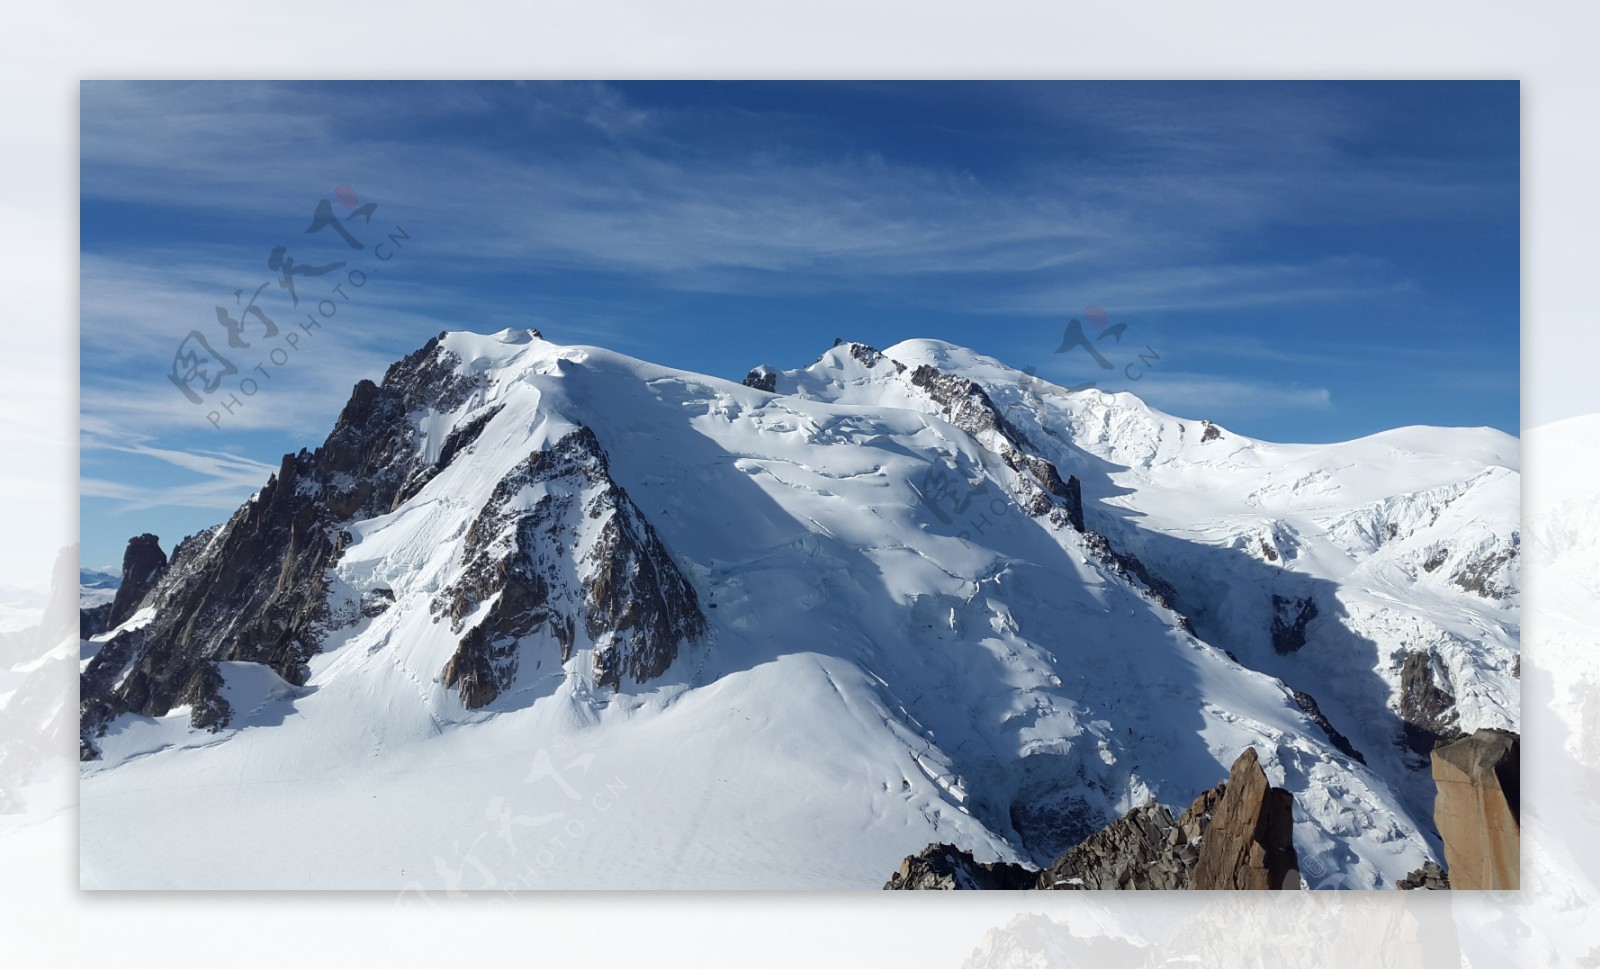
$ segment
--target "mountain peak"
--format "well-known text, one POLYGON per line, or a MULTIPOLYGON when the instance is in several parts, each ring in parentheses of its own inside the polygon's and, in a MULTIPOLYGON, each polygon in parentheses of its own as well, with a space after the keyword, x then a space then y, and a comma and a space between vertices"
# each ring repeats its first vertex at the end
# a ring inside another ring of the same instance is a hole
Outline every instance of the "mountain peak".
POLYGON ((1266 444, 1096 394, 1042 393, 1000 362, 939 340, 904 341, 885 350, 842 340, 806 369, 752 371, 747 386, 510 328, 494 334, 445 332, 356 389, 321 447, 285 456, 272 480, 222 524, 178 543, 148 589, 128 587, 125 621, 85 641, 81 683, 85 813, 96 813, 106 885, 210 880, 215 862, 185 836, 204 823, 205 796, 126 803, 122 791, 205 792, 271 766, 276 781, 233 810, 270 854, 341 861, 295 871, 360 872, 362 886, 392 882, 393 860, 365 842, 420 852, 420 873, 464 836, 456 821, 495 798, 517 819, 581 811, 587 837, 548 874, 552 885, 772 886, 775 873, 815 886, 877 885, 894 862, 927 843, 957 843, 980 860, 1041 865, 1153 796, 1186 801, 1251 746, 1270 781, 1296 792, 1295 848, 1329 879, 1372 888, 1394 882, 1429 859, 1429 807, 1415 797, 1427 766, 1397 742, 1418 704, 1393 700, 1427 667, 1428 712, 1463 729, 1516 726, 1516 472, 1485 473, 1484 452, 1449 437, 1386 466, 1398 438, 1312 446, 1266 444), (371 789, 372 803, 416 808, 373 816, 383 840, 347 840, 295 821, 348 810, 350 791, 371 789), (536 756, 537 777, 567 784, 504 785, 506 766, 536 756), (598 810, 585 779, 625 778, 598 810), (1296 636, 1274 636, 1289 609, 1296 636))

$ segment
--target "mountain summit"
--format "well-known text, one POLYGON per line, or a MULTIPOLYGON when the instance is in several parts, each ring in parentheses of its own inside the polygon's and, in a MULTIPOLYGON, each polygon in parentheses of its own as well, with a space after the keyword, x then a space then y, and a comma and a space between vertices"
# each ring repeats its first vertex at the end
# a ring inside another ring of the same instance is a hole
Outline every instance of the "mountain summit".
POLYGON ((294 454, 227 522, 181 541, 161 566, 141 541, 139 591, 111 629, 84 641, 81 683, 84 886, 438 888, 873 888, 907 855, 932 842, 962 846, 980 860, 1042 865, 1147 800, 1186 807, 1251 746, 1270 781, 1295 796, 1294 844, 1309 886, 1387 887, 1440 854, 1427 755, 1434 739, 1518 725, 1518 442, 1488 429, 1405 428, 1338 445, 1277 445, 1159 412, 1129 394, 1071 393, 950 343, 915 339, 881 350, 842 341, 803 370, 756 369, 741 384, 512 331, 443 334, 354 391, 322 447, 294 454))

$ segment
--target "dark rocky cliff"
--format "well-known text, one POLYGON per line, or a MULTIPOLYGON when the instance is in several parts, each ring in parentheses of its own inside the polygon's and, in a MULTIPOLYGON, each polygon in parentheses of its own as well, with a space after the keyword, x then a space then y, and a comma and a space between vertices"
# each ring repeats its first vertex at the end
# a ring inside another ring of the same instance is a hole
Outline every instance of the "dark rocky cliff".
MULTIPOLYGON (((395 510, 450 464, 462 460, 498 409, 481 402, 484 378, 460 373, 460 361, 435 339, 389 368, 380 384, 360 380, 322 447, 284 456, 277 473, 225 523, 182 540, 167 563, 150 535, 133 542, 109 628, 140 606, 153 607, 154 619, 107 641, 80 674, 80 756, 91 759, 108 722, 126 712, 158 717, 183 704, 192 704, 195 727, 219 728, 228 724, 217 661, 264 663, 290 684, 302 685, 329 629, 355 618, 330 615, 328 572, 351 540, 348 523, 395 510), (461 414, 434 460, 425 457, 418 416, 429 411, 461 414)), ((488 701, 508 675, 509 639, 543 622, 570 646, 574 622, 581 621, 591 636, 609 638, 596 648, 596 678, 610 684, 657 675, 670 661, 678 641, 705 628, 692 592, 638 511, 607 475, 604 452, 586 428, 546 453, 532 455, 521 471, 534 477, 565 474, 563 461, 598 486, 598 498, 582 511, 592 517, 608 516, 600 545, 588 551, 593 579, 581 592, 588 600, 560 614, 543 603, 537 564, 481 548, 472 550, 472 575, 452 595, 497 602, 491 616, 467 633, 445 676, 471 707, 488 701), (660 587, 669 606, 649 608, 632 605, 640 586, 660 587)), ((486 539, 497 523, 522 530, 520 553, 533 548, 532 524, 485 509, 479 523, 486 539)), ((374 597, 354 612, 370 616, 389 606, 374 597)), ((435 606, 459 624, 459 602, 435 606)))

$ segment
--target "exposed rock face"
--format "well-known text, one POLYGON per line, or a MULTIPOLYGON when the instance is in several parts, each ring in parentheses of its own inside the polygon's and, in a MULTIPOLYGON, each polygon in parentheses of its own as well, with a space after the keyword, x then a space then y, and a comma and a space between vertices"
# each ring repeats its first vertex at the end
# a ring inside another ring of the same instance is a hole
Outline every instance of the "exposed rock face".
POLYGON ((1253 747, 1248 749, 1236 760, 1203 841, 1193 877, 1192 889, 1299 889, 1298 862, 1292 839, 1293 797, 1287 790, 1270 786, 1253 747))
POLYGON ((107 622, 112 610, 113 603, 102 603, 96 606, 80 609, 80 639, 88 639, 108 630, 107 622))
POLYGON ((1200 442, 1204 443, 1221 438, 1221 429, 1214 425, 1208 420, 1202 420, 1203 432, 1200 442))
POLYGON ((847 345, 851 356, 869 369, 886 362, 894 367, 898 373, 906 370, 904 365, 887 357, 874 347, 858 342, 852 342, 847 345))
POLYGON ((583 427, 518 464, 496 487, 490 500, 466 534, 462 579, 441 591, 432 604, 433 613, 449 618, 456 633, 483 602, 494 601, 486 616, 467 632, 441 674, 446 686, 457 688, 466 707, 482 708, 510 686, 518 669, 521 639, 541 634, 559 646, 561 661, 569 660, 581 628, 594 644, 594 677, 597 684, 618 686, 624 676, 641 682, 661 674, 676 656, 679 643, 703 634, 707 625, 693 589, 624 490, 610 478, 607 457, 591 430, 583 427), (517 505, 517 497, 536 482, 546 491, 530 509, 517 505), (602 521, 599 531, 585 538, 584 522, 602 521))
POLYGON ((1271 637, 1275 651, 1279 654, 1291 654, 1303 647, 1307 641, 1307 626, 1319 613, 1313 597, 1289 597, 1273 594, 1274 616, 1271 629, 1271 637))
POLYGON ((1237 888, 1262 889, 1300 888, 1296 855, 1292 844, 1293 798, 1286 790, 1270 787, 1253 748, 1247 750, 1235 761, 1228 780, 1200 794, 1178 818, 1152 799, 1079 842, 1042 871, 1008 863, 980 864, 967 852, 945 844, 930 845, 917 855, 906 858, 884 889, 942 889, 1027 888, 1043 890, 1237 888))
POLYGON ((1029 867, 1005 862, 980 863, 968 852, 947 844, 937 843, 928 846, 920 852, 903 860, 898 870, 882 888, 886 890, 934 890, 1033 889, 1038 873, 1029 867))
MULTIPOLYGON (((291 685, 303 685, 328 629, 386 611, 394 597, 377 590, 334 613, 329 604, 328 574, 351 539, 347 524, 393 511, 470 450, 500 406, 472 406, 487 383, 435 339, 388 369, 381 385, 359 381, 322 448, 285 456, 276 475, 225 523, 183 540, 167 563, 152 535, 132 542, 110 624, 142 602, 156 613, 150 623, 106 642, 80 675, 80 755, 90 759, 108 721, 126 712, 161 717, 180 704, 192 704, 194 727, 226 727, 232 713, 222 701, 217 661, 264 663, 291 685), (418 416, 431 410, 464 414, 430 461, 418 416)), ((583 565, 559 589, 576 597, 557 610, 546 591, 550 576, 524 554, 530 548, 562 550, 560 535, 534 539, 521 513, 487 511, 480 519, 475 578, 451 595, 495 603, 488 616, 466 634, 445 675, 470 705, 487 703, 515 669, 515 637, 540 627, 570 646, 578 622, 599 640, 594 643, 596 676, 609 683, 655 675, 670 662, 677 640, 704 627, 694 596, 649 527, 605 471, 604 453, 586 431, 529 460, 522 471, 542 481, 564 474, 553 467, 566 461, 586 487, 583 504, 572 498, 571 516, 591 514, 601 522, 583 565), (659 583, 661 595, 637 596, 638 587, 659 583)), ((453 601, 441 610, 460 620, 453 601)))
POLYGON ((1451 577, 1451 583, 1463 590, 1496 600, 1503 599, 1516 590, 1516 584, 1514 568, 1517 556, 1517 546, 1497 551, 1466 563, 1451 577))
POLYGON ((146 533, 130 539, 124 555, 122 578, 103 629, 112 629, 129 619, 153 587, 168 564, 168 558, 160 548, 157 536, 146 533))
POLYGON ((263 662, 291 684, 303 685, 309 672, 305 662, 319 650, 328 615, 326 575, 348 540, 341 526, 352 519, 390 512, 465 448, 460 439, 432 464, 423 458, 409 415, 424 407, 460 407, 483 379, 456 375, 455 360, 433 341, 389 368, 381 386, 360 380, 322 448, 284 456, 278 472, 226 522, 180 542, 146 603, 157 615, 146 627, 116 636, 91 660, 80 678, 80 726, 85 754, 110 720, 126 711, 159 717, 181 703, 195 702, 192 724, 215 728, 227 725, 228 713, 201 693, 221 682, 207 672, 216 660, 263 662))
POLYGON ((1091 806, 1081 793, 1062 786, 1052 779, 1043 783, 1026 785, 1018 791, 1007 811, 1007 818, 1023 850, 1035 860, 1051 860, 1062 854, 1098 830, 1104 823, 1103 813, 1091 806))
POLYGON ((1152 799, 1069 850, 1038 876, 1036 888, 1054 890, 1119 889, 1189 889, 1203 837, 1226 788, 1225 782, 1201 794, 1182 815, 1175 820, 1169 810, 1152 799))
POLYGON ((1520 737, 1510 732, 1483 728, 1466 737, 1439 744, 1432 752, 1432 768, 1437 790, 1434 819, 1443 841, 1451 886, 1458 889, 1516 889, 1520 888, 1520 737))
POLYGON ((769 393, 775 393, 777 372, 764 364, 749 371, 741 383, 746 386, 769 393))
MULTIPOLYGON (((1130 554, 1121 552, 1112 546, 1107 538, 1097 532, 1085 532, 1085 544, 1092 553, 1118 575, 1138 582, 1146 587, 1152 600, 1169 608, 1176 608, 1177 592, 1171 585, 1148 570, 1140 559, 1130 554)), ((1185 617, 1182 621, 1185 629, 1192 634, 1195 630, 1185 617)))
POLYGON ((1447 890, 1451 888, 1449 877, 1434 861, 1428 860, 1423 866, 1409 874, 1397 883, 1397 888, 1401 890, 1447 890))
POLYGON ((1423 650, 1407 654, 1401 666, 1399 711, 1407 747, 1419 754, 1429 754, 1438 740, 1460 737, 1455 695, 1443 684, 1447 675, 1442 664, 1438 663, 1431 651, 1423 650))
POLYGON ((1007 419, 982 386, 966 378, 945 373, 929 365, 920 365, 911 373, 910 381, 938 405, 943 416, 1001 458, 1021 478, 1019 494, 1013 496, 1029 516, 1047 517, 1056 525, 1070 525, 1080 532, 1082 519, 1081 494, 1075 485, 1063 480, 1053 463, 1036 453, 1021 430, 1007 419))
MULTIPOLYGON (((1018 492, 1012 496, 1029 516, 1043 519, 1058 528, 1070 528, 1084 535, 1089 551, 1119 575, 1142 584, 1156 603, 1176 610, 1176 589, 1150 571, 1137 557, 1114 548, 1107 537, 1087 529, 1080 484, 1074 475, 1063 479, 1055 465, 1035 452, 1024 434, 1005 416, 980 384, 958 375, 947 374, 929 365, 920 365, 911 372, 910 381, 938 404, 944 417, 998 456, 1007 466, 1020 474, 1018 492)), ((1181 621, 1189 632, 1195 632, 1185 617, 1181 621)))
POLYGON ((1298 707, 1322 730, 1334 747, 1346 755, 1363 764, 1367 763, 1365 758, 1352 744, 1347 737, 1333 727, 1321 711, 1314 697, 1307 693, 1297 690, 1292 693, 1293 699, 1298 707))
POLYGON ((1069 475, 1066 481, 1066 497, 1069 522, 1073 529, 1081 533, 1086 531, 1080 483, 1076 476, 1069 475))

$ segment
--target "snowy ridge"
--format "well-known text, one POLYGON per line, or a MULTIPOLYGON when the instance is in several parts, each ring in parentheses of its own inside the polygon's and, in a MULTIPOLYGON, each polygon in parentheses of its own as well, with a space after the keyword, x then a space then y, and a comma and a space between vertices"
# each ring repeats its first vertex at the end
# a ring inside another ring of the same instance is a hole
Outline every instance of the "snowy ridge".
POLYGON ((882 351, 841 343, 803 370, 763 372, 769 391, 510 330, 490 336, 450 332, 355 398, 326 447, 292 462, 224 528, 187 543, 146 605, 167 604, 245 536, 255 506, 316 524, 327 559, 294 559, 322 608, 289 621, 305 649, 236 657, 200 636, 192 703, 131 707, 108 718, 83 775, 85 885, 443 887, 491 848, 546 847, 546 825, 586 831, 537 872, 541 887, 869 887, 929 841, 954 842, 984 859, 1042 862, 1151 795, 1177 806, 1214 784, 1244 747, 1255 745, 1270 779, 1296 795, 1296 841, 1311 886, 1387 886, 1439 852, 1414 765, 1401 741, 1398 654, 1425 647, 1437 657, 1461 724, 1516 724, 1516 441, 1492 434, 1412 428, 1341 445, 1273 445, 1163 414, 1128 396, 1072 395, 948 343, 914 340, 882 351), (1319 607, 1292 653, 1274 649, 1273 596, 1319 607), (1477 592, 1441 579, 1508 548, 1512 554, 1477 592), (1343 753, 1293 695, 1306 689, 1368 763, 1343 753), (265 847, 257 856, 228 841, 216 805, 265 847), (339 821, 325 833, 293 825, 286 806, 339 821), (376 478, 357 457, 378 453, 389 478, 376 478), (1369 472, 1379 454, 1402 469, 1389 477, 1369 472), (1419 560, 1443 550, 1448 564, 1428 571, 1419 560))

